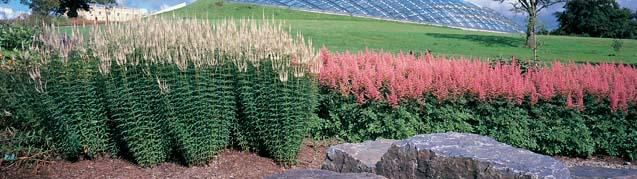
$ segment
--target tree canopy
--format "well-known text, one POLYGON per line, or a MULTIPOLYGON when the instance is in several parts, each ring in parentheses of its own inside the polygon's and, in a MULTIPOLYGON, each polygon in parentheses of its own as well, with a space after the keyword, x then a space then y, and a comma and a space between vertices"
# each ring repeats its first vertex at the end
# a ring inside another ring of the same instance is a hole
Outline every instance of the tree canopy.
POLYGON ((556 31, 558 34, 569 35, 579 35, 595 37, 618 38, 634 38, 637 34, 637 21, 636 19, 637 11, 634 15, 631 10, 627 8, 621 8, 615 0, 572 0, 564 5, 564 12, 556 12, 555 15, 560 25, 556 31))
POLYGON ((560 3, 566 2, 568 0, 493 0, 501 3, 508 2, 512 4, 514 8, 512 10, 519 12, 523 12, 528 15, 527 29, 526 34, 526 46, 535 50, 536 46, 535 34, 536 30, 535 28, 537 21, 537 16, 540 11, 553 5, 560 3))
MULTIPOLYGON (((20 3, 28 6, 32 11, 32 13, 40 15, 65 15, 65 14, 69 17, 78 17, 78 10, 90 10, 91 4, 99 4, 112 5, 116 4, 116 0, 20 0, 20 3)), ((3 3, 7 3, 12 0, 0 0, 3 3)))
POLYGON ((59 0, 21 0, 21 3, 27 5, 31 9, 33 14, 41 15, 43 16, 50 15, 56 12, 56 11, 60 6, 59 0))

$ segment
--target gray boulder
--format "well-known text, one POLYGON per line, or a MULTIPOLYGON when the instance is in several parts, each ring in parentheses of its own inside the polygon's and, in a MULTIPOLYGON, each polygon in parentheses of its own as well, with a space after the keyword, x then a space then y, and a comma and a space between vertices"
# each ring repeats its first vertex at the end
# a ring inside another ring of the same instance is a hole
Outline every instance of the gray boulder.
POLYGON ((394 143, 376 166, 377 174, 393 179, 479 179, 571 179, 569 170, 560 162, 548 156, 536 154, 527 150, 515 148, 498 142, 488 137, 471 134, 451 133, 440 133, 438 134, 418 135, 408 139, 394 143))
POLYGON ((369 173, 337 173, 332 171, 322 170, 290 170, 282 174, 276 174, 262 179, 387 179, 384 177, 369 173))
POLYGON ((339 172, 348 173, 352 172, 357 173, 362 172, 375 173, 376 165, 391 146, 392 143, 397 142, 394 140, 378 140, 374 141, 369 141, 354 144, 350 143, 342 144, 330 147, 327 151, 327 155, 324 164, 322 165, 322 169, 339 172))

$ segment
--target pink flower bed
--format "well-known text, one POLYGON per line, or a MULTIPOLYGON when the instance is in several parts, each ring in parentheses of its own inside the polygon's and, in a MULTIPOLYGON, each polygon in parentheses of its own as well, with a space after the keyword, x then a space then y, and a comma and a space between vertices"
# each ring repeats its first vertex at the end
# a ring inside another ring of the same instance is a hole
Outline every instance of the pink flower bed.
POLYGON ((633 66, 612 64, 589 65, 567 64, 556 62, 547 67, 528 71, 524 74, 518 64, 498 64, 494 66, 484 61, 465 59, 449 59, 442 57, 434 57, 429 54, 418 57, 412 55, 381 53, 368 51, 356 54, 344 53, 331 53, 324 48, 321 53, 322 67, 319 75, 320 84, 338 91, 345 96, 352 95, 361 103, 371 100, 384 100, 395 106, 400 100, 409 99, 420 99, 426 94, 431 94, 440 100, 445 100, 464 95, 471 95, 483 101, 504 98, 520 105, 526 98, 533 104, 543 100, 550 100, 557 96, 566 97, 566 107, 584 109, 584 95, 591 95, 600 99, 608 99, 613 110, 626 110, 629 105, 637 102, 637 71, 633 66))

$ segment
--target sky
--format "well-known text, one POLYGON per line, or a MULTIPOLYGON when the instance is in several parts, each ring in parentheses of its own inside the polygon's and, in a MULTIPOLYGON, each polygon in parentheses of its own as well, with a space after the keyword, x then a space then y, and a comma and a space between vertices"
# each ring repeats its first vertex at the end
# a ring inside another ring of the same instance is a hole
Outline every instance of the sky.
MULTIPOLYGON (((144 9, 149 12, 153 12, 185 2, 188 3, 194 2, 196 0, 116 0, 117 4, 123 6, 128 7, 132 7, 144 9)), ((28 7, 19 3, 20 0, 10 0, 11 2, 7 4, 0 3, 0 19, 13 18, 20 14, 25 13, 31 13, 28 7)))
MULTIPOLYGON (((498 2, 493 0, 464 0, 470 2, 483 7, 487 7, 493 9, 498 12, 504 16, 512 19, 519 24, 523 25, 525 24, 526 16, 523 14, 518 14, 511 11, 513 6, 509 3, 518 1, 516 0, 507 0, 503 3, 498 2)), ((562 8, 564 4, 557 4, 552 6, 547 9, 541 11, 539 15, 539 22, 544 24, 547 29, 554 29, 559 25, 553 13, 565 10, 562 8)), ((637 0, 617 0, 621 8, 626 7, 632 9, 634 12, 637 8, 637 0)))
MULTIPOLYGON (((184 2, 190 3, 196 0, 116 0, 119 5, 144 9, 149 12, 153 12, 184 2)), ((517 1, 515 0, 505 0, 506 3, 500 3, 493 0, 464 0, 480 6, 491 8, 505 16, 510 18, 519 24, 524 25, 526 19, 524 14, 518 14, 511 11, 512 6, 508 3, 506 1, 517 1)), ((26 6, 19 4, 19 0, 10 0, 10 4, 0 4, 0 19, 12 18, 23 13, 29 13, 30 11, 26 6)), ((555 28, 559 25, 552 13, 563 10, 562 3, 551 7, 541 12, 539 17, 540 23, 544 24, 546 28, 551 29, 555 28)), ((635 11, 637 8, 637 0, 617 0, 622 7, 627 7, 635 11)))

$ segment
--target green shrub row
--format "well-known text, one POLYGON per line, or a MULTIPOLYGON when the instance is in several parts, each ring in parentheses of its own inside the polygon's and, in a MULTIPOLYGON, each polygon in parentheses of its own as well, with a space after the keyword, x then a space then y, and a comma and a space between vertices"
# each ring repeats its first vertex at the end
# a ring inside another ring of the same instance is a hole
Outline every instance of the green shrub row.
MULTIPOLYGON (((585 100, 586 110, 569 109, 564 106, 564 99, 554 99, 549 102, 542 102, 532 105, 527 103, 520 105, 514 104, 504 99, 481 102, 471 97, 462 97, 452 100, 438 101, 434 96, 428 96, 421 100, 404 101, 395 107, 383 102, 368 102, 360 104, 350 97, 344 97, 327 89, 321 89, 320 94, 319 113, 320 118, 313 121, 311 132, 316 137, 338 137, 355 142, 380 138, 401 139, 417 134, 443 132, 449 131, 474 133, 492 137, 501 142, 547 155, 556 155, 586 157, 593 155, 605 155, 621 157, 628 159, 637 159, 637 111, 633 110, 611 112, 609 101, 601 101, 588 95, 585 100)), ((634 105, 629 109, 635 109, 634 105)))
POLYGON ((54 146, 54 141, 48 134, 47 126, 44 124, 46 111, 43 110, 44 106, 42 102, 45 98, 37 92, 35 87, 36 85, 30 78, 26 70, 18 69, 4 69, 0 70, 0 129, 3 133, 0 137, 0 151, 14 154, 30 156, 37 154, 48 153, 54 146), (6 135, 9 130, 16 135, 6 135))
POLYGON ((204 164, 220 150, 234 145, 243 149, 262 152, 285 164, 294 162, 304 135, 305 123, 315 110, 317 102, 315 98, 315 84, 310 77, 295 77, 292 70, 288 71, 288 80, 280 81, 280 73, 272 69, 272 65, 267 61, 256 67, 241 71, 228 59, 216 66, 195 66, 191 64, 185 68, 170 64, 141 64, 112 65, 106 74, 100 73, 98 61, 71 56, 68 61, 52 60, 50 64, 40 67, 41 80, 29 77, 28 70, 16 74, 2 69, 0 77, 18 85, 2 84, 2 111, 11 111, 12 116, 3 116, 12 126, 21 127, 26 131, 43 131, 37 138, 50 138, 54 143, 51 147, 70 160, 85 156, 90 158, 104 154, 120 154, 129 157, 142 166, 151 166, 174 158, 181 159, 189 165, 204 164), (36 84, 40 81, 44 84, 38 92, 36 84))
POLYGON ((267 154, 281 161, 285 164, 289 164, 294 162, 304 136, 306 121, 314 114, 317 103, 314 84, 311 77, 295 77, 291 73, 287 82, 282 82, 277 78, 271 78, 279 75, 270 69, 262 67, 273 66, 268 62, 261 64, 261 69, 248 68, 245 73, 241 73, 238 77, 239 105, 240 111, 239 116, 238 145, 249 150, 259 152, 267 152, 267 154))
POLYGON ((98 86, 100 74, 97 70, 96 65, 91 65, 84 61, 76 60, 64 64, 53 62, 45 75, 46 86, 43 91, 46 118, 45 124, 51 132, 51 137, 58 143, 63 154, 70 158, 78 157, 80 153, 84 153, 90 156, 114 150, 108 131, 106 111, 101 98, 99 97, 98 86))
POLYGON ((29 48, 33 40, 33 36, 38 32, 38 29, 33 26, 28 26, 9 24, 4 24, 0 23, 0 50, 4 49, 9 51, 16 50, 20 50, 29 48))

